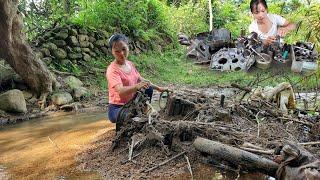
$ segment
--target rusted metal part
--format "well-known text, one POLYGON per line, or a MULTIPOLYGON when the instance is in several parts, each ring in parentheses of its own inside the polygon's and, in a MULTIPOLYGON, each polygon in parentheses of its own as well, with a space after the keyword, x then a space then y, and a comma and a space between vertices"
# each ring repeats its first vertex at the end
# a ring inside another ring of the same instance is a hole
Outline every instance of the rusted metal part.
POLYGON ((212 55, 211 62, 210 66, 212 70, 225 71, 232 71, 247 70, 253 65, 254 61, 253 56, 248 56, 250 57, 246 58, 243 56, 243 52, 241 49, 235 48, 231 48, 229 49, 222 49, 220 50, 216 53, 212 55))
POLYGON ((206 62, 210 61, 212 54, 224 47, 234 47, 233 42, 231 38, 231 34, 229 30, 225 29, 216 29, 211 32, 209 32, 199 33, 194 39, 190 39, 189 37, 185 35, 180 33, 178 36, 178 40, 181 45, 185 45, 188 46, 187 53, 187 57, 191 59, 195 59, 196 64, 197 63, 202 62, 206 62))

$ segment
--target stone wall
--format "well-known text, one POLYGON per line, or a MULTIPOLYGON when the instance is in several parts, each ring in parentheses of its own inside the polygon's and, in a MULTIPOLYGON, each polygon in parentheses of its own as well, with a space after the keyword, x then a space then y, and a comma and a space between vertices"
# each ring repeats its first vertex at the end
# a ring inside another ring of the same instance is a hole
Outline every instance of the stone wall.
POLYGON ((78 64, 82 64, 98 56, 110 53, 107 45, 107 41, 109 36, 106 32, 99 30, 89 30, 83 29, 76 25, 67 25, 69 26, 57 27, 52 29, 48 29, 43 33, 37 37, 33 43, 33 47, 40 59, 41 59, 48 65, 54 62, 64 65, 69 63, 78 64))

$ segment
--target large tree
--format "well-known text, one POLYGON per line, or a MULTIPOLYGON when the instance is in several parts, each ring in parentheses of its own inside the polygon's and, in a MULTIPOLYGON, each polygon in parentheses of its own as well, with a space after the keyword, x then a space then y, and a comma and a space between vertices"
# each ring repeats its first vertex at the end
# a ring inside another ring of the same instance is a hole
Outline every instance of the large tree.
POLYGON ((55 79, 45 65, 36 55, 32 50, 29 44, 25 41, 25 37, 22 31, 23 24, 20 13, 18 11, 18 0, 0 0, 0 33, 1 37, 0 42, 0 58, 4 59, 9 63, 16 73, 20 75, 31 89, 39 95, 41 94, 42 104, 48 94, 48 93, 52 92, 52 88, 55 84, 56 80, 55 79))

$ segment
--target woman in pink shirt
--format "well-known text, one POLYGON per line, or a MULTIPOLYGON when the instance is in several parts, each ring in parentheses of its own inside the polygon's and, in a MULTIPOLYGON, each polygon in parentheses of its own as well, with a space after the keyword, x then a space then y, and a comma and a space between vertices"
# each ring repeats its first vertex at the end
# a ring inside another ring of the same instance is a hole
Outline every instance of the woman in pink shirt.
POLYGON ((109 45, 112 49, 112 54, 115 58, 113 62, 109 65, 107 69, 106 76, 108 83, 109 96, 108 117, 111 122, 115 123, 117 119, 118 114, 122 106, 132 99, 137 91, 142 88, 147 89, 146 92, 151 99, 153 91, 153 88, 161 92, 165 90, 165 89, 155 85, 153 85, 148 81, 142 78, 132 62, 127 59, 129 53, 128 40, 126 36, 122 34, 115 34, 109 38, 109 45))

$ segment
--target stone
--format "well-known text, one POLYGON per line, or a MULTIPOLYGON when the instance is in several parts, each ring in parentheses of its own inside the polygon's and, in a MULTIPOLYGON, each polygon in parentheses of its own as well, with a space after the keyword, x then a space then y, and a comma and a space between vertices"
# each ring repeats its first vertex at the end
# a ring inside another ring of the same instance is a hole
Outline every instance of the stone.
POLYGON ((93 44, 96 46, 101 47, 105 45, 105 43, 106 45, 105 40, 98 40, 93 44))
POLYGON ((42 38, 47 39, 52 36, 52 32, 50 31, 46 33, 42 36, 44 37, 42 38))
POLYGON ((68 44, 72 46, 79 46, 79 44, 78 39, 74 36, 69 36, 67 40, 68 44))
POLYGON ((78 34, 77 30, 75 29, 71 29, 69 32, 70 35, 73 36, 77 36, 78 34))
POLYGON ((95 57, 97 56, 96 53, 95 53, 91 51, 89 52, 90 56, 95 57))
POLYGON ((50 57, 46 57, 41 60, 47 65, 50 65, 53 59, 50 57))
POLYGON ((73 50, 70 46, 66 46, 65 48, 67 52, 68 53, 72 53, 73 51, 73 50))
POLYGON ((53 40, 53 43, 57 45, 57 46, 61 48, 65 47, 67 43, 63 40, 53 40))
POLYGON ((60 61, 62 65, 66 65, 71 64, 73 63, 69 60, 67 59, 63 59, 60 61))
POLYGON ((88 52, 92 51, 88 48, 82 48, 82 52, 90 53, 88 52))
POLYGON ((67 57, 67 55, 66 51, 62 50, 64 49, 59 48, 58 49, 53 51, 53 56, 57 58, 58 59, 63 59, 67 57))
POLYGON ((95 48, 92 42, 89 43, 89 48, 92 50, 95 48))
POLYGON ((89 39, 90 38, 86 35, 78 35, 78 39, 80 43, 83 41, 88 41, 89 39))
POLYGON ((48 50, 53 51, 59 48, 54 44, 55 43, 49 42, 44 44, 41 46, 44 48, 50 49, 48 50))
POLYGON ((90 42, 95 42, 97 40, 95 38, 90 36, 89 39, 90 42))
POLYGON ((44 56, 44 54, 40 51, 35 51, 36 56, 38 59, 42 59, 44 56))
POLYGON ((51 98, 53 104, 57 105, 61 106, 59 105, 64 105, 72 102, 73 100, 73 99, 70 93, 66 92, 60 92, 62 93, 57 93, 52 95, 51 98))
POLYGON ((74 51, 78 53, 81 53, 82 51, 83 50, 79 47, 77 47, 73 48, 74 51))
POLYGON ((15 89, 11 90, 10 90, 0 95, 0 109, 6 111, 6 112, 19 113, 26 113, 27 111, 25 99, 23 94, 22 91, 15 89))
POLYGON ((85 41, 81 41, 80 43, 80 47, 84 48, 89 47, 89 43, 91 42, 85 41))
POLYGON ((41 48, 40 50, 43 54, 45 56, 50 56, 50 50, 47 48, 41 48))
POLYGON ((29 91, 22 91, 22 92, 24 96, 25 100, 31 99, 33 96, 33 94, 29 91))
POLYGON ((69 53, 68 56, 70 59, 78 59, 82 58, 82 54, 80 53, 69 53))
POLYGON ((88 33, 87 30, 83 29, 79 29, 79 34, 87 34, 88 33))
POLYGON ((80 87, 76 89, 73 89, 73 90, 72 94, 74 99, 78 100, 84 97, 88 97, 89 95, 89 91, 84 87, 80 87))
POLYGON ((65 78, 64 81, 67 85, 69 87, 72 89, 76 89, 82 86, 83 86, 83 82, 81 81, 77 78, 73 76, 69 76, 65 78))
POLYGON ((83 53, 83 59, 86 61, 90 61, 91 60, 91 56, 85 53, 83 53))
POLYGON ((106 54, 109 54, 110 53, 108 49, 109 48, 103 47, 101 47, 102 52, 106 54))
POLYGON ((62 32, 60 32, 56 34, 55 37, 55 38, 63 40, 67 38, 68 37, 68 33, 62 32))

